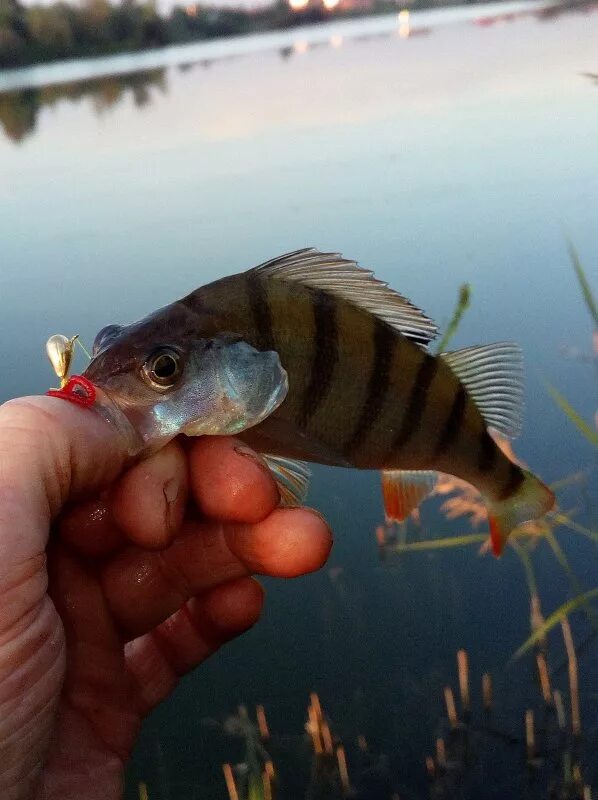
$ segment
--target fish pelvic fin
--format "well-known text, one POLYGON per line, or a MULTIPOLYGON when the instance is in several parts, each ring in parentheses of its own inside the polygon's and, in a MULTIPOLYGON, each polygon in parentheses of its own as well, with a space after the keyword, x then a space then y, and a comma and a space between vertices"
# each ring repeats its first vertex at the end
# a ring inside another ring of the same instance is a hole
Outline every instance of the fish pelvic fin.
POLYGON ((309 487, 311 472, 307 464, 302 461, 266 454, 261 455, 269 468, 278 487, 282 504, 286 506, 298 506, 304 503, 309 487))
POLYGON ((517 490, 509 497, 500 501, 486 499, 488 513, 492 551, 496 557, 501 555, 509 535, 515 528, 525 522, 541 518, 553 508, 555 501, 555 497, 552 491, 539 479, 532 473, 526 470, 522 470, 524 479, 517 490))
POLYGON ((433 490, 437 482, 437 473, 432 471, 398 470, 386 470, 381 472, 382 484, 382 489, 386 518, 388 522, 396 521, 401 522, 405 520, 433 490))

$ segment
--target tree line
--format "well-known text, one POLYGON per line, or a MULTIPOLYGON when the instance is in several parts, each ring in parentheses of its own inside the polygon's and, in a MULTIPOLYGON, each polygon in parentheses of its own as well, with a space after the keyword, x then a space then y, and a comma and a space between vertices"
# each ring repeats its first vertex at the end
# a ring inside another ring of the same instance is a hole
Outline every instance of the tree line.
POLYGON ((106 0, 84 0, 79 6, 57 1, 50 5, 24 5, 17 0, 0 0, 0 69, 53 60, 138 50, 166 45, 287 27, 312 21, 320 21, 329 15, 322 6, 306 9, 301 15, 291 11, 284 0, 260 11, 206 7, 195 5, 174 8, 168 16, 161 16, 152 1, 123 0, 114 4, 106 0))

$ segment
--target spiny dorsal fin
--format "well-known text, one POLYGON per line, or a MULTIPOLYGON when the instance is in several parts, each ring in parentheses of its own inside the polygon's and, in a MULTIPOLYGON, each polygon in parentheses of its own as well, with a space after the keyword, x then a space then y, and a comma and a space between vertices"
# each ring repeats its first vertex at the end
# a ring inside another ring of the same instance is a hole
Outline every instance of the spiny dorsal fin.
POLYGON ((367 311, 382 320, 413 341, 424 346, 436 336, 437 328, 434 322, 408 300, 374 277, 372 272, 360 267, 353 261, 343 259, 338 253, 322 253, 315 249, 310 248, 296 251, 269 261, 255 268, 255 272, 263 276, 298 282, 306 286, 326 292, 367 311))
POLYGON ((272 473, 279 490, 282 503, 287 506, 297 506, 303 503, 307 494, 311 473, 309 468, 305 462, 267 454, 261 454, 272 473))
POLYGON ((519 435, 522 425, 523 399, 523 358, 521 349, 516 343, 502 342, 489 345, 471 347, 440 355, 459 378, 475 402, 487 425, 508 438, 514 438, 519 435))

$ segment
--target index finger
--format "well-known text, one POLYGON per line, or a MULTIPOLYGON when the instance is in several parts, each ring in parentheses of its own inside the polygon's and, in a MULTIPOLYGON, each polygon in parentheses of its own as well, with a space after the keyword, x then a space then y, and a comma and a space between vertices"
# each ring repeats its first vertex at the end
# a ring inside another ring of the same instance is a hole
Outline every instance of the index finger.
POLYGON ((278 506, 280 499, 278 488, 268 467, 260 456, 240 441, 232 437, 203 437, 192 443, 189 451, 190 489, 200 509, 206 516, 224 521, 248 523, 255 523, 264 519, 278 506))

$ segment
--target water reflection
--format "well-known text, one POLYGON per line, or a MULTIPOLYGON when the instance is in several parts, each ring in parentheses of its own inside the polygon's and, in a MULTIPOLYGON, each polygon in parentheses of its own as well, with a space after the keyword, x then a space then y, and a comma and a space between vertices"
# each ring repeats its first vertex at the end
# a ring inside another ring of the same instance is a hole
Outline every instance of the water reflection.
POLYGON ((122 75, 116 75, 90 80, 44 86, 44 87, 0 94, 0 123, 7 138, 18 144, 35 131, 41 110, 45 107, 53 107, 63 100, 75 103, 87 98, 91 99, 94 111, 99 116, 115 106, 126 97, 130 96, 136 108, 142 108, 150 103, 153 97, 153 89, 165 94, 167 90, 166 73, 164 68, 122 75))
POLYGON ((569 13, 589 13, 596 8, 596 3, 591 0, 563 0, 563 1, 547 7, 536 12, 537 18, 546 20, 555 19, 569 13))
MULTIPOLYGON (((156 96, 156 90, 163 95, 167 92, 166 66, 157 68, 84 80, 0 93, 0 124, 7 138, 17 144, 21 142, 34 132, 37 126, 41 109, 47 106, 53 107, 63 100, 75 102, 90 97, 94 111, 98 116, 111 109, 127 96, 131 96, 135 107, 142 108, 152 102, 156 96)), ((278 52, 282 60, 303 56, 317 49, 326 48, 337 50, 351 44, 368 43, 396 38, 404 40, 431 34, 434 28, 414 22, 413 14, 405 9, 397 14, 395 29, 372 32, 348 37, 335 33, 326 40, 320 41, 299 37, 289 46, 279 47, 278 52)), ((482 27, 533 17, 547 21, 554 20, 567 13, 590 13, 598 8, 595 0, 591 2, 572 0, 551 7, 533 11, 526 10, 475 17, 472 21, 475 26, 482 27)), ((203 58, 180 63, 177 68, 182 75, 197 67, 207 69, 217 62, 229 61, 238 58, 239 54, 229 54, 211 58, 203 58)), ((579 74, 598 85, 598 74, 584 71, 579 74)))

